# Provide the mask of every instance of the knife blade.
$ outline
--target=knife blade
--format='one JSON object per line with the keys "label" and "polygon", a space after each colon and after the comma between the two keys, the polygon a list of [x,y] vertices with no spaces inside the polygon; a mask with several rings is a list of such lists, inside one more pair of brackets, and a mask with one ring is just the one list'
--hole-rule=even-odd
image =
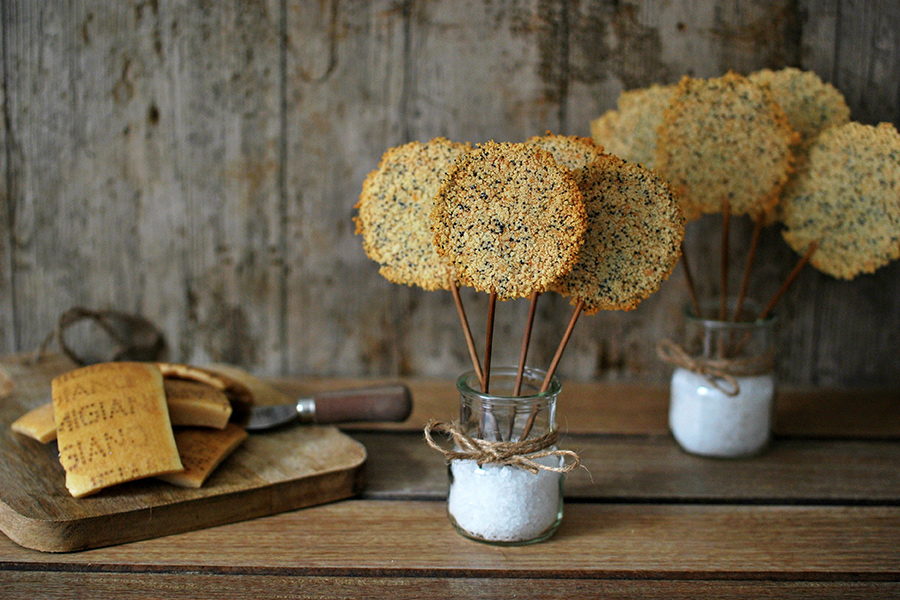
{"label": "knife blade", "polygon": [[259,431],[281,426],[294,422],[312,424],[333,424],[351,422],[397,422],[404,421],[412,411],[412,396],[405,384],[392,384],[379,386],[322,392],[287,403],[274,405],[258,405],[250,408],[247,420],[243,425],[248,431]]}

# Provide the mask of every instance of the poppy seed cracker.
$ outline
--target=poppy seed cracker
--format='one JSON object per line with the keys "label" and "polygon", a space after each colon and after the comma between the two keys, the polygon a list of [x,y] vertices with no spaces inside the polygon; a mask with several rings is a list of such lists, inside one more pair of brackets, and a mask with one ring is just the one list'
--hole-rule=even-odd
{"label": "poppy seed cracker", "polygon": [[654,168],[659,126],[662,121],[663,112],[668,106],[675,90],[675,85],[659,85],[655,84],[648,87],[625,91],[620,94],[617,103],[618,110],[608,111],[590,123],[592,139],[609,153],[631,162],[636,162],[648,168]]}
{"label": "poppy seed cracker", "polygon": [[630,310],[655,291],[671,273],[680,257],[685,228],[685,220],[677,199],[666,181],[653,171],[608,154],[604,160],[592,164],[583,169],[576,180],[582,192],[587,211],[588,227],[575,267],[555,284],[554,289],[571,299],[572,305],[582,301],[585,314],[592,314],[600,310]]}
{"label": "poppy seed cracker", "polygon": [[686,216],[693,219],[701,214],[721,212],[727,200],[731,214],[761,217],[770,211],[778,201],[781,190],[791,172],[793,161],[792,146],[799,141],[799,135],[789,125],[785,113],[773,99],[770,90],[732,72],[714,79],[683,78],[664,112],[660,127],[656,156],[656,169],[667,179],[681,199]]}
{"label": "poppy seed cracker", "polygon": [[363,247],[368,257],[380,264],[380,274],[393,283],[418,286],[426,290],[449,289],[451,270],[446,260],[437,255],[433,246],[430,225],[430,215],[440,183],[458,158],[468,150],[468,144],[452,142],[443,138],[436,138],[426,143],[412,142],[385,151],[378,167],[366,177],[357,206],[356,232],[363,236]]}
{"label": "poppy seed cracker", "polygon": [[432,214],[434,242],[438,254],[448,259],[456,270],[460,282],[479,291],[494,293],[502,300],[528,296],[535,292],[545,292],[555,280],[573,267],[586,227],[586,215],[581,195],[567,168],[558,164],[548,152],[522,143],[488,142],[478,146],[460,159],[440,188]]}
{"label": "poppy seed cracker", "polygon": [[819,244],[809,261],[815,268],[836,278],[851,279],[862,273],[870,273],[900,256],[900,135],[891,123],[872,126],[851,122],[825,131],[811,145],[806,164],[798,173],[786,192],[782,207],[783,237],[796,252],[803,253],[813,241]]}

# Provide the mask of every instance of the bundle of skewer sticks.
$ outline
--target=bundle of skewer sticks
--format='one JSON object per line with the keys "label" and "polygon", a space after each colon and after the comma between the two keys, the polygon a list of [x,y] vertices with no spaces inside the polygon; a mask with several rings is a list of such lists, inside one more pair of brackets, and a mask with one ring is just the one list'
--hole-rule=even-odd
{"label": "bundle of skewer sticks", "polygon": [[[721,292],[717,321],[740,321],[744,316],[744,307],[748,294],[751,276],[762,232],[766,221],[765,217],[759,217],[754,220],[754,227],[742,275],[741,282],[733,313],[728,315],[727,305],[730,269],[729,252],[731,224],[731,216],[727,200],[723,201],[722,221],[721,256],[720,264]],[[769,317],[778,303],[795,282],[819,246],[819,241],[812,241],[767,304],[754,319],[763,320]],[[700,317],[707,317],[702,312],[687,252],[682,241],[682,255],[681,260],[694,314]]]}
{"label": "bundle of skewer sticks", "polygon": [[[488,393],[490,389],[490,378],[497,296],[493,292],[489,297],[483,365],[479,358],[474,339],[459,291],[459,286],[454,282],[451,287],[456,308],[464,334],[473,369],[484,393]],[[541,292],[533,292],[529,300],[529,309],[524,331],[513,392],[513,396],[520,396],[522,388],[524,373],[532,335],[538,300],[541,296]],[[564,333],[540,387],[539,393],[544,393],[548,389],[583,308],[585,302],[579,301],[575,306]]]}

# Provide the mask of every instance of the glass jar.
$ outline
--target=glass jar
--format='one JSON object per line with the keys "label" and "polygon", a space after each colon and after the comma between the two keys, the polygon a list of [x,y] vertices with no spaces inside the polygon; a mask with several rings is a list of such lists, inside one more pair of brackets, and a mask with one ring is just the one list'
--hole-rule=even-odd
{"label": "glass jar", "polygon": [[[774,356],[774,318],[730,321],[698,316],[689,306],[684,312],[686,327],[684,345],[673,352],[671,362],[677,364],[671,379],[669,416],[670,430],[681,448],[690,453],[707,457],[736,458],[757,454],[767,446],[770,440],[775,391]],[[703,315],[717,314],[720,310],[717,303],[700,307]],[[759,314],[758,308],[752,303],[746,303],[744,314]],[[735,302],[728,302],[728,314],[733,315]]]}
{"label": "glass jar", "polygon": [[[540,451],[523,454],[533,472],[519,465],[469,459],[452,459],[449,464],[450,484],[448,502],[448,515],[456,530],[464,536],[483,542],[507,545],[521,545],[545,540],[555,532],[562,519],[565,451],[558,451],[554,443]],[[520,396],[513,396],[517,372],[516,368],[494,368],[490,376],[490,393],[482,393],[478,379],[474,372],[465,373],[457,381],[460,398],[460,432],[488,448],[502,450],[506,445],[524,441],[541,443],[556,434],[556,406],[561,387],[557,378],[553,377],[547,391],[539,392],[546,373],[539,370],[525,368]]]}

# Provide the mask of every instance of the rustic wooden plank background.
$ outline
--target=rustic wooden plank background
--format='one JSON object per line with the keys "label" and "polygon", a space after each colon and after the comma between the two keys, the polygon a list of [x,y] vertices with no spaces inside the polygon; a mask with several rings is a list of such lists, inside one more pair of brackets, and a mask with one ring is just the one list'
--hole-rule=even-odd
{"label": "rustic wooden plank background", "polygon": [[[467,357],[450,295],[389,285],[363,253],[351,219],[362,180],[389,146],[440,135],[463,141],[520,140],[545,131],[589,135],[589,121],[614,105],[619,91],[691,75],[702,77],[790,65],[813,70],[845,93],[855,121],[900,123],[900,6],[893,0],[688,0],[467,2],[246,0],[235,2],[160,0],[6,0],[2,1],[2,118],[0,127],[0,350],[32,351],[72,304],[142,313],[165,330],[173,360],[234,362],[262,375],[453,375],[467,368]],[[808,268],[781,305],[780,376],[793,384],[896,387],[900,382],[900,263],[850,282],[835,281]],[[669,369],[655,359],[654,347],[661,337],[678,335],[680,306],[687,300],[681,269],[633,313],[609,312],[581,319],[560,370],[565,378],[664,381]],[[689,226],[687,242],[703,294],[716,292],[717,223],[712,219]],[[757,295],[767,299],[796,260],[775,229],[766,232],[754,284]],[[536,364],[548,363],[569,314],[564,299],[544,297],[532,352]],[[513,361],[527,307],[515,301],[499,306],[494,361]],[[473,327],[480,338],[485,313],[483,296],[465,293]],[[738,222],[731,254],[739,262],[750,228]]]}

